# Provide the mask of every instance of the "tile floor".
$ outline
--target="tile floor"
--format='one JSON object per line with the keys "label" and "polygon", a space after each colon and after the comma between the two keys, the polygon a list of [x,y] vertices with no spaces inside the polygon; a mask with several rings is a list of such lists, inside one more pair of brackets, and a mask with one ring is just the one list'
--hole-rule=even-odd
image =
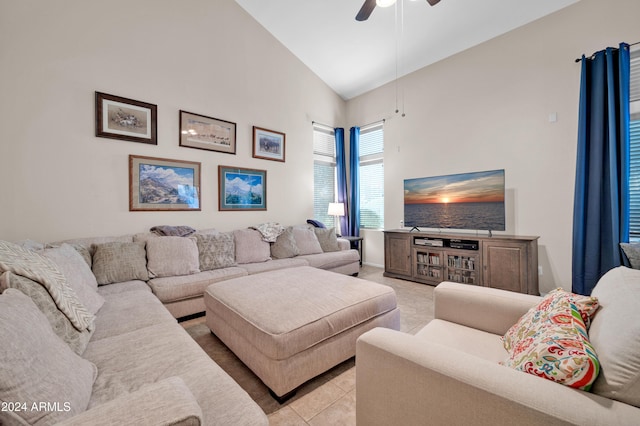
{"label": "tile floor", "polygon": [[[204,316],[181,323],[186,330],[221,367],[242,386],[267,414],[271,425],[309,425],[313,426],[326,425],[336,426],[341,425],[355,425],[355,358],[348,360],[301,386],[294,397],[281,405],[271,397],[265,385],[223,344],[210,332],[204,323]],[[383,269],[366,265],[361,268],[359,278],[391,286],[395,290],[401,313],[401,331],[415,333],[433,318],[433,287],[407,281],[384,277]]]}

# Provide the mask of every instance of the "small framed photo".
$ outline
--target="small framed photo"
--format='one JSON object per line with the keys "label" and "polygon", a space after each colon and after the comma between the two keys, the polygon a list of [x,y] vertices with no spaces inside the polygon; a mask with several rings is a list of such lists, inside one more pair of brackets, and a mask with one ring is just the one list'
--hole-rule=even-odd
{"label": "small framed photo", "polygon": [[200,211],[200,195],[201,163],[187,161],[129,155],[129,211]]}
{"label": "small framed photo", "polygon": [[96,112],[96,136],[100,137],[130,141],[157,145],[157,106],[152,104],[103,93],[95,92]]}
{"label": "small framed photo", "polygon": [[260,170],[222,166],[218,166],[219,174],[219,211],[248,210],[267,210],[266,198],[267,194],[266,175],[266,170]]}
{"label": "small framed photo", "polygon": [[280,132],[275,131],[253,126],[253,157],[256,158],[285,162],[285,134]]}
{"label": "small framed photo", "polygon": [[236,123],[192,113],[180,110],[180,126],[179,145],[192,148],[235,154],[236,152]]}

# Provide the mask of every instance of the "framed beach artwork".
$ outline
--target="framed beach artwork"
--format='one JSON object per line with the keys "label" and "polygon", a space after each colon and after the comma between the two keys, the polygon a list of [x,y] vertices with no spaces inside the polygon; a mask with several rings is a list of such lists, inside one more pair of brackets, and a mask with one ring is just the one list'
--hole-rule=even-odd
{"label": "framed beach artwork", "polygon": [[201,211],[200,197],[201,163],[196,162],[130,155],[129,160],[129,211]]}
{"label": "framed beach artwork", "polygon": [[100,137],[130,141],[157,145],[157,106],[149,103],[138,101],[104,93],[95,92],[96,112],[95,122],[96,126],[96,136]]}
{"label": "framed beach artwork", "polygon": [[180,126],[179,145],[192,148],[235,154],[236,152],[236,123],[231,122],[188,112],[180,110]]}
{"label": "framed beach artwork", "polygon": [[283,133],[254,126],[253,127],[253,157],[256,158],[285,162],[285,141],[286,135]]}
{"label": "framed beach artwork", "polygon": [[253,169],[240,168],[225,166],[218,166],[219,174],[219,211],[250,210],[266,210],[267,206],[266,201],[267,192],[266,179],[266,171]]}

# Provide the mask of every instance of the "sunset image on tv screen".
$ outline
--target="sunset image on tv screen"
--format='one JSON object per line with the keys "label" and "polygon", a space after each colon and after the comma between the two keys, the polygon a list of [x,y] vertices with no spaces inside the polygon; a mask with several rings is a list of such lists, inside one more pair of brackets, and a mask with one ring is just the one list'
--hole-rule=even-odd
{"label": "sunset image on tv screen", "polygon": [[505,175],[504,170],[487,171],[410,179],[404,180],[404,226],[415,227],[479,230],[505,230]]}

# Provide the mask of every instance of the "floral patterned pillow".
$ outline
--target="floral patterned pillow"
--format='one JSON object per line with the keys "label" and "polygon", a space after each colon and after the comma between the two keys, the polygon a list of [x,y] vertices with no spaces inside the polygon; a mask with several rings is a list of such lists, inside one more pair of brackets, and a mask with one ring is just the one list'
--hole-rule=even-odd
{"label": "floral patterned pillow", "polygon": [[599,374],[600,367],[596,352],[589,341],[584,317],[590,318],[596,312],[598,305],[597,299],[571,294],[559,289],[550,293],[538,306],[527,313],[521,319],[503,338],[509,356],[503,365],[572,387],[588,391]]}
{"label": "floral patterned pillow", "polygon": [[575,304],[579,311],[582,319],[588,331],[591,318],[593,317],[599,306],[597,298],[575,294],[567,292],[561,288],[550,291],[545,298],[535,307],[531,309],[524,315],[519,320],[516,324],[512,326],[502,338],[505,349],[510,352],[514,344],[533,334],[537,328],[539,324],[549,320],[549,316],[554,314],[554,310],[560,301],[566,299]]}

